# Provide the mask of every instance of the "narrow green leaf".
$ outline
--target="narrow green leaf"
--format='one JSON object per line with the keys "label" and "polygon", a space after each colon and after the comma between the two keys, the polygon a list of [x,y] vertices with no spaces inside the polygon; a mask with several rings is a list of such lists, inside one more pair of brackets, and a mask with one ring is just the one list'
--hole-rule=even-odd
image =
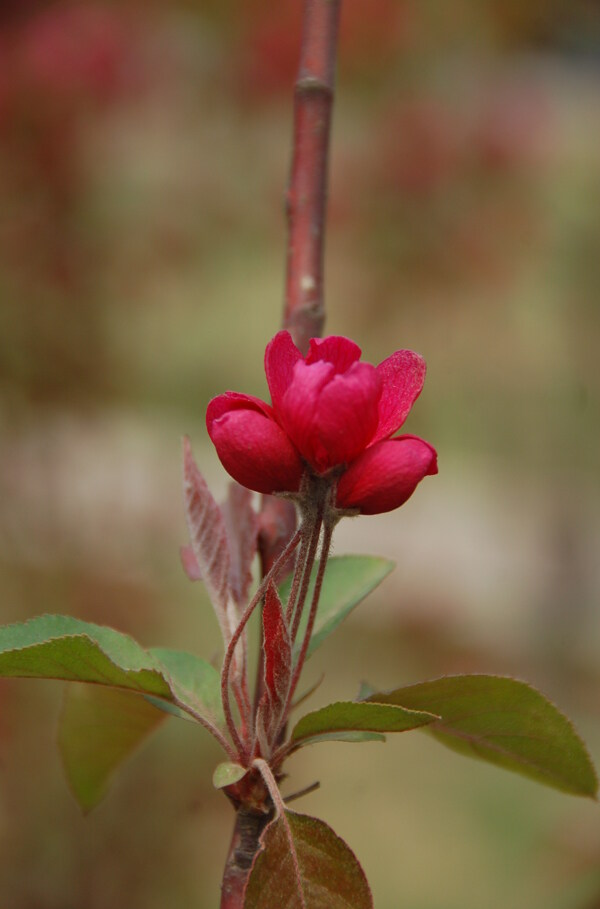
{"label": "narrow green leaf", "polygon": [[373,909],[372,896],[364,873],[354,854],[343,840],[325,823],[315,818],[287,810],[285,814],[290,830],[298,862],[299,879],[296,871],[284,820],[280,817],[269,824],[261,837],[262,848],[255,859],[246,890],[244,909],[339,909]]}
{"label": "narrow green leaf", "polygon": [[223,762],[216,767],[212,779],[213,785],[216,789],[220,789],[237,782],[243,778],[248,771],[242,766],[233,762]]}
{"label": "narrow green leaf", "polygon": [[293,750],[297,750],[298,748],[323,742],[333,741],[353,743],[372,742],[372,741],[385,742],[387,737],[380,733],[364,731],[338,731],[311,736],[307,739],[300,740]]}
{"label": "narrow green leaf", "polygon": [[[320,646],[323,641],[342,621],[393,569],[394,563],[388,559],[370,556],[348,555],[329,559],[321,591],[319,604],[307,657]],[[294,658],[298,657],[308,617],[308,608],[306,608],[301,621],[294,651]],[[318,568],[317,562],[312,571],[307,603],[310,603]],[[286,604],[291,582],[289,578],[282,586],[280,593],[282,601]]]}
{"label": "narrow green leaf", "polygon": [[113,773],[166,717],[142,697],[132,692],[91,685],[76,684],[65,687],[65,697],[59,724],[58,742],[68,782],[75,797],[85,812],[91,810],[104,796]]}
{"label": "narrow green leaf", "polygon": [[528,684],[511,678],[485,675],[466,675],[445,677],[385,693],[377,693],[370,696],[367,702],[392,704],[439,714],[440,718],[426,729],[441,742],[457,752],[485,760],[571,794],[595,797],[599,788],[596,772],[584,744],[571,723],[549,700]]}
{"label": "narrow green leaf", "polygon": [[292,732],[291,741],[299,746],[313,742],[316,737],[338,738],[340,734],[345,735],[350,732],[372,733],[401,732],[429,724],[439,718],[430,712],[422,712],[393,705],[365,702],[336,702],[306,715],[299,720]]}

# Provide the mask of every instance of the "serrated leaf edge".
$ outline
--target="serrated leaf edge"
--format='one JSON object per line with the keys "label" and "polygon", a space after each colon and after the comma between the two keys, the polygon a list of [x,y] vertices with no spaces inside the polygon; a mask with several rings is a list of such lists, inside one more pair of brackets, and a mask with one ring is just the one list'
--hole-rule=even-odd
{"label": "serrated leaf edge", "polygon": [[[583,791],[577,792],[567,783],[568,789],[562,789],[569,794],[578,795],[598,801],[599,776],[586,743],[578,731],[573,721],[548,697],[527,681],[512,676],[486,673],[456,673],[444,675],[402,687],[406,689],[419,687],[446,679],[466,679],[470,678],[493,679],[510,681],[522,686],[541,698],[557,712],[566,723],[586,758],[595,784],[595,789],[591,792]],[[443,724],[443,717],[439,717],[439,721],[423,727],[422,731],[435,736],[438,727],[442,735],[462,739],[471,742],[471,738],[467,735],[462,735],[447,729]],[[550,775],[539,769],[538,765],[528,760],[516,759],[509,751],[509,755],[514,762],[533,767],[537,772],[546,776],[548,780],[561,780],[561,775]],[[390,689],[389,691],[378,692],[362,700],[364,702],[382,703],[371,699],[392,694],[403,689]],[[498,753],[502,753],[503,749],[497,749]]]}

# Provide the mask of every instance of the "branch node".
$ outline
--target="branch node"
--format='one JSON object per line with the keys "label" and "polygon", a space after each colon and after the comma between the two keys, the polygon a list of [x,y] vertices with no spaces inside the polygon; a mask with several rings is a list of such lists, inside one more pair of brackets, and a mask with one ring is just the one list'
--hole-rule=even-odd
{"label": "branch node", "polygon": [[329,98],[333,98],[333,87],[323,80],[313,75],[305,75],[299,77],[295,84],[295,93],[298,95],[310,95],[314,94],[325,95]]}

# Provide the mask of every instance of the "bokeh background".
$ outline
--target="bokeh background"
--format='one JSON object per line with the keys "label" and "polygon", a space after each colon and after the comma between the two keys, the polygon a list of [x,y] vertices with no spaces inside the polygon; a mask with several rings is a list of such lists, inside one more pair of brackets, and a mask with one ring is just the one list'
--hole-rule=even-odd
{"label": "bokeh background", "polygon": [[[327,245],[327,332],[353,336],[374,363],[401,347],[413,347],[429,361],[428,383],[406,427],[437,445],[441,470],[396,514],[345,522],[337,533],[336,552],[378,552],[397,559],[398,569],[313,659],[307,678],[327,674],[312,703],[354,696],[361,678],[384,688],[452,672],[490,671],[528,678],[575,718],[597,761],[600,757],[599,483],[600,99],[600,11],[595,0],[451,0],[344,0]],[[0,620],[8,622],[56,611],[115,626],[149,645],[164,644],[218,658],[220,638],[205,595],[181,571],[177,549],[185,539],[180,487],[180,436],[189,432],[202,469],[220,496],[227,481],[206,438],[203,413],[210,396],[229,388],[265,395],[262,350],[280,323],[285,239],[282,201],[290,154],[292,84],[299,47],[300,0],[129,0],[69,3],[4,0],[0,7]],[[417,732],[381,744],[319,745],[293,758],[289,789],[320,780],[323,788],[297,806],[328,821],[354,847],[370,879],[378,909],[597,909],[600,905],[600,830],[597,807],[456,756]],[[105,801],[85,820],[66,787],[55,743],[61,683],[15,680],[0,685],[0,904],[7,909],[180,909],[216,907],[233,814],[209,781],[220,753],[204,733],[172,720],[129,762]]]}

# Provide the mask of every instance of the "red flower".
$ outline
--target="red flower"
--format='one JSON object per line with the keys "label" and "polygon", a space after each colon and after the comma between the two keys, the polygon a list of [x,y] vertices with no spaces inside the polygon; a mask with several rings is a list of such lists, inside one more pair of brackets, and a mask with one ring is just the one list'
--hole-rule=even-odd
{"label": "red flower", "polygon": [[412,435],[390,438],[403,424],[423,385],[426,367],[423,358],[409,350],[398,351],[377,366],[360,362],[361,349],[348,338],[334,336],[311,340],[308,354],[304,359],[287,331],[280,331],[267,346],[265,354],[265,369],[273,406],[251,396],[229,392],[213,399],[207,409],[207,428],[224,468],[241,484],[260,493],[297,492],[305,470],[319,476],[330,474],[338,479],[336,506],[371,514],[392,510],[406,501],[424,476],[437,473],[436,451],[426,442]]}

